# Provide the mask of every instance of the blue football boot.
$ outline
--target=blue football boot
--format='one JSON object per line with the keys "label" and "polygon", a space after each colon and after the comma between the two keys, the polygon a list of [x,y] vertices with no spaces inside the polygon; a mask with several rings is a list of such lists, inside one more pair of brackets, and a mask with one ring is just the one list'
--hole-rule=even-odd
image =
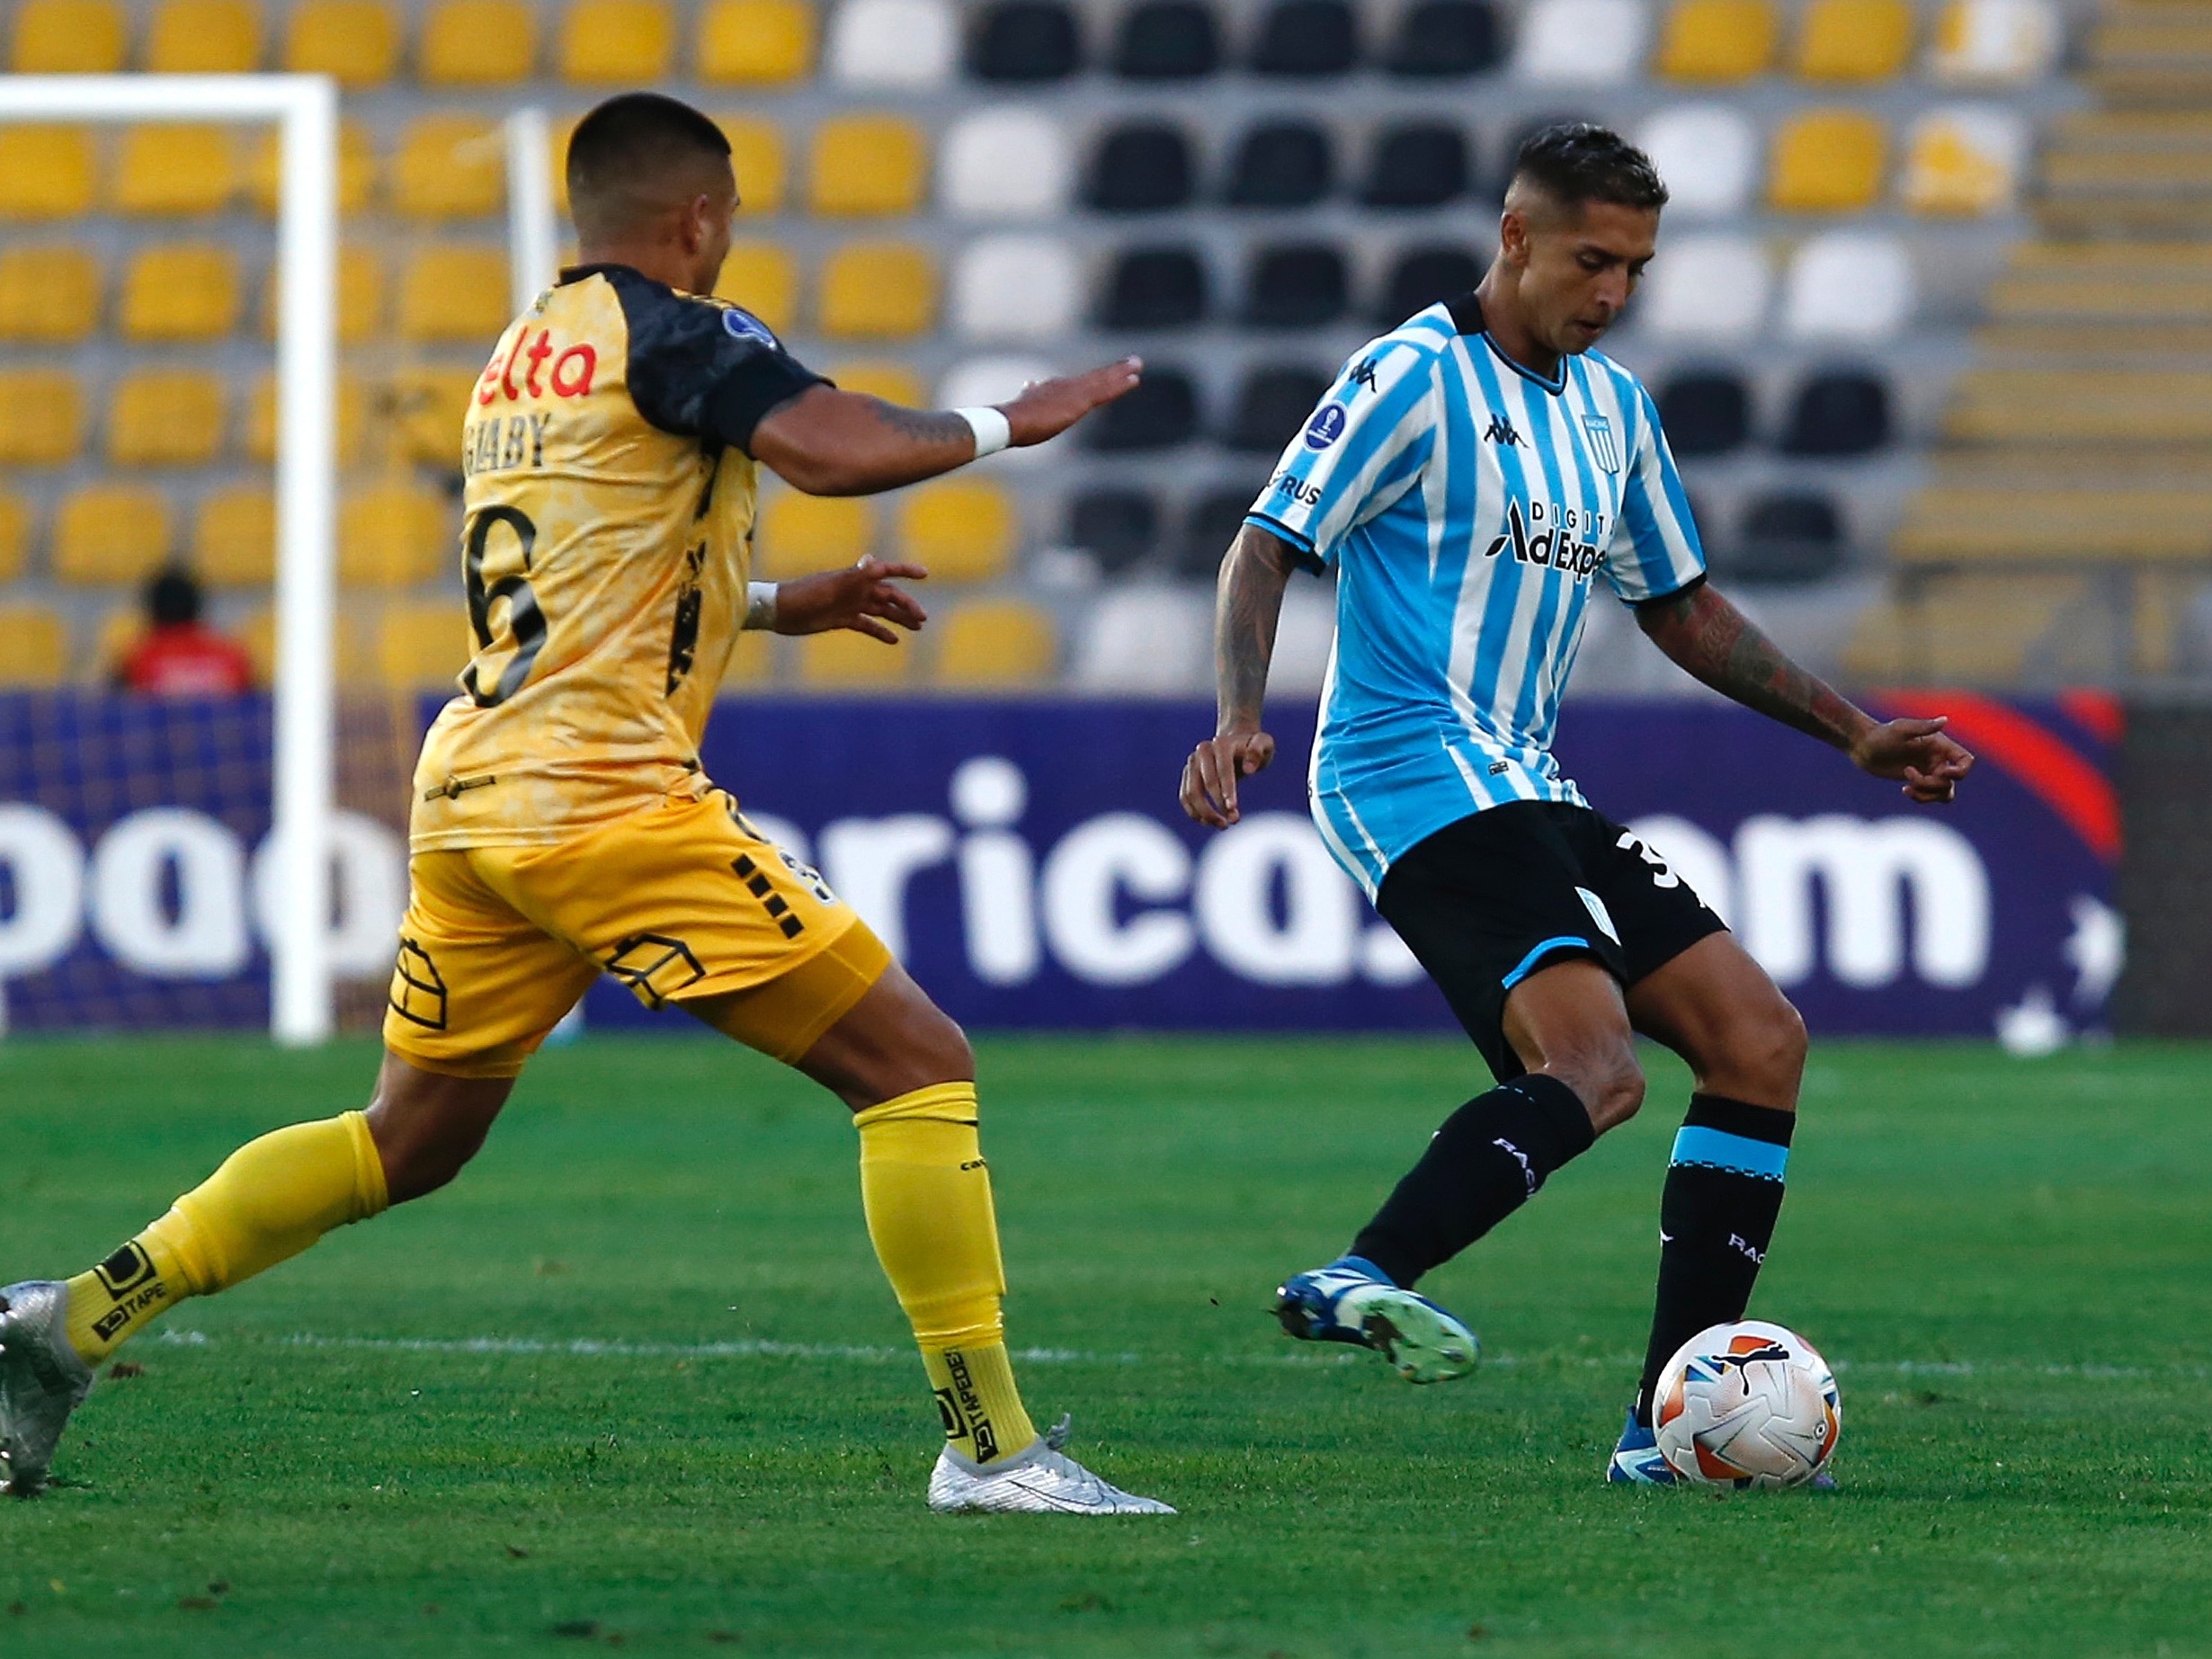
{"label": "blue football boot", "polygon": [[1609,1484],[1678,1485],[1681,1480],[1657,1447],[1654,1429],[1638,1423],[1630,1409],[1622,1433],[1607,1466],[1604,1476]]}
{"label": "blue football boot", "polygon": [[1279,1288],[1275,1312],[1285,1332],[1298,1340],[1345,1342],[1378,1351],[1409,1382],[1423,1384],[1454,1379],[1474,1370],[1480,1354],[1480,1341],[1467,1325],[1435,1303],[1393,1282],[1371,1262],[1348,1255],[1322,1267],[1295,1275]]}

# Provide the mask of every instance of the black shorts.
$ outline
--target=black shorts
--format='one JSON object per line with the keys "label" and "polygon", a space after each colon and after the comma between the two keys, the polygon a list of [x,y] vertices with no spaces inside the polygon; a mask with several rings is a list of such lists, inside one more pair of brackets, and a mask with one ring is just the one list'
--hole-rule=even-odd
{"label": "black shorts", "polygon": [[1628,987],[1726,924],[1659,856],[1628,830],[1586,807],[1525,800],[1483,810],[1427,837],[1392,864],[1378,893],[1377,908],[1418,958],[1502,1083],[1527,1069],[1503,1037],[1503,1009],[1509,991],[1536,969],[1569,957],[1595,959]]}

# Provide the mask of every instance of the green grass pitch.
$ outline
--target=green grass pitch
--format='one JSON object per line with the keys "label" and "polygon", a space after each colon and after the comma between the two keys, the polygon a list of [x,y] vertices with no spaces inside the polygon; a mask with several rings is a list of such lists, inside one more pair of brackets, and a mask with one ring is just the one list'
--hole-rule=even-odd
{"label": "green grass pitch", "polygon": [[[480,1161],[450,1191],[355,1230],[225,1298],[180,1307],[83,1412],[49,1497],[0,1506],[0,1653],[265,1655],[634,1652],[922,1655],[1715,1655],[1799,1644],[1835,1655],[2212,1653],[2212,1051],[2146,1046],[2015,1063],[1981,1048],[1823,1045],[1815,1052],[1782,1227],[1753,1312],[1799,1326],[1840,1363],[1846,1421],[1834,1495],[1619,1491],[1597,1481],[1633,1381],[1647,1314],[1660,1170],[1688,1084],[1656,1055],[1650,1106],[1432,1285],[1482,1329],[1491,1358],[1472,1380],[1414,1390],[1364,1354],[1291,1347],[1264,1313],[1278,1277],[1332,1254],[1478,1072],[1465,1045],[1441,1041],[1168,1041],[986,1040],[985,1114],[1014,1290],[1009,1315],[1036,1415],[1075,1412],[1079,1456],[1183,1511],[1165,1522],[932,1518],[921,1501],[936,1435],[919,1368],[860,1224],[852,1132],[834,1102],[767,1064],[709,1040],[596,1040],[540,1058]],[[368,1047],[283,1055],[247,1041],[119,1040],[0,1046],[0,1279],[72,1271],[104,1253],[250,1133],[358,1103],[374,1063]]]}

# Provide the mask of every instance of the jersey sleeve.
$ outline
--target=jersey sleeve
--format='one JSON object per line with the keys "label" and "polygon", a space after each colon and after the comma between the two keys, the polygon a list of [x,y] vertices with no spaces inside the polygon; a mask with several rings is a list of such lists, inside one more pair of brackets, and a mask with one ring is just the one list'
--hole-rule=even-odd
{"label": "jersey sleeve", "polygon": [[718,441],[748,452],[754,430],[769,411],[814,385],[827,383],[789,354],[771,329],[742,309],[638,281],[620,286],[629,331],[628,384],[631,398],[645,420],[666,432]]}
{"label": "jersey sleeve", "polygon": [[1308,566],[1319,571],[1333,565],[1344,537],[1390,506],[1417,478],[1434,450],[1438,408],[1435,388],[1436,351],[1412,341],[1387,337],[1366,347],[1347,363],[1297,438],[1289,444],[1270,482],[1247,513],[1246,522],[1270,531],[1289,544]]}
{"label": "jersey sleeve", "polygon": [[1603,567],[1608,579],[1624,602],[1637,603],[1678,593],[1706,575],[1706,556],[1674,462],[1650,394],[1637,384],[1632,411],[1636,429],[1619,516]]}

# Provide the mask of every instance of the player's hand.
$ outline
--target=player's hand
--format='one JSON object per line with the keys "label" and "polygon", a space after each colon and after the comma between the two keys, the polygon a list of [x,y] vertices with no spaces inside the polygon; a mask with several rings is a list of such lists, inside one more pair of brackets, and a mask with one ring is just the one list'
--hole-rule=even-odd
{"label": "player's hand", "polygon": [[774,632],[788,635],[805,635],[843,629],[859,632],[887,644],[896,644],[898,638],[886,621],[911,632],[919,629],[926,620],[925,610],[897,581],[926,579],[926,568],[911,563],[887,563],[869,556],[848,568],[819,573],[778,584]]}
{"label": "player's hand", "polygon": [[1276,741],[1265,731],[1249,730],[1220,735],[1198,744],[1183,770],[1180,792],[1181,802],[1188,816],[1200,824],[1223,829],[1239,821],[1238,780],[1265,769],[1274,758]]}
{"label": "player's hand", "polygon": [[1974,767],[1976,756],[1945,732],[1948,717],[1930,718],[1899,718],[1869,727],[1853,745],[1851,753],[1853,763],[1873,776],[1901,781],[1907,798],[1924,804],[1948,803],[1955,798],[1957,785]]}
{"label": "player's hand", "polygon": [[1142,360],[1133,355],[1082,374],[1030,382],[1015,399],[999,406],[1010,423],[1012,448],[1039,444],[1061,433],[1093,409],[1115,400],[1133,389],[1141,378]]}

